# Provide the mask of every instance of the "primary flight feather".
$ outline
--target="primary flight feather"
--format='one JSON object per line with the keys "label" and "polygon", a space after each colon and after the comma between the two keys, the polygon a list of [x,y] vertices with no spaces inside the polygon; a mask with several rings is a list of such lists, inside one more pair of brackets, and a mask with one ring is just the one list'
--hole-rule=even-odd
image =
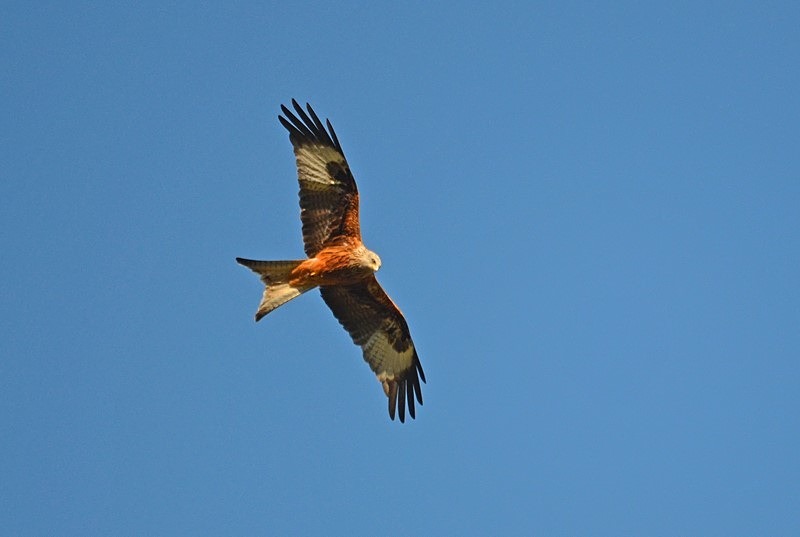
{"label": "primary flight feather", "polygon": [[323,299],[354,342],[362,348],[364,358],[381,383],[388,400],[389,415],[393,421],[397,413],[401,422],[405,422],[406,406],[410,416],[415,419],[415,401],[423,404],[420,384],[425,378],[407,323],[401,312],[379,284],[374,274],[381,265],[380,258],[364,246],[361,237],[359,218],[359,197],[355,181],[330,121],[323,124],[309,104],[305,105],[307,112],[293,99],[295,114],[282,104],[279,121],[288,130],[297,165],[303,238],[307,259],[287,261],[261,261],[237,258],[237,262],[259,274],[265,285],[263,296],[256,313],[256,321],[297,296],[318,286]]}

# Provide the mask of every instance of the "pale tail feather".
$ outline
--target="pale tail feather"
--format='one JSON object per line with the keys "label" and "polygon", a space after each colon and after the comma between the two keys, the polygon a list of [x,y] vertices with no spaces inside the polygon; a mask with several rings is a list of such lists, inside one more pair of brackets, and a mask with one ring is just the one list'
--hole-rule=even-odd
{"label": "pale tail feather", "polygon": [[256,322],[275,309],[309,290],[315,286],[305,286],[295,287],[288,283],[289,277],[293,269],[300,264],[303,260],[281,261],[264,261],[236,258],[237,262],[260,275],[265,285],[265,289],[255,317]]}

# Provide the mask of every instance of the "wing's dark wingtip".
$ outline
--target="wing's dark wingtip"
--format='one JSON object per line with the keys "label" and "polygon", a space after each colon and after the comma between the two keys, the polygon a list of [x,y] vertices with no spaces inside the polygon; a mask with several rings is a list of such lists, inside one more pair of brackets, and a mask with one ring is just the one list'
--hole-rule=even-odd
{"label": "wing's dark wingtip", "polygon": [[405,423],[406,399],[406,391],[404,386],[405,382],[402,382],[398,388],[398,409],[401,423]]}
{"label": "wing's dark wingtip", "polygon": [[405,423],[406,409],[411,419],[416,419],[416,404],[423,405],[423,400],[420,382],[420,377],[425,383],[425,376],[416,352],[414,352],[412,366],[404,372],[396,379],[389,381],[387,394],[388,402],[388,408],[390,419],[394,421],[396,415],[401,423]]}
{"label": "wing's dark wingtip", "polygon": [[416,355],[416,351],[414,354],[414,365],[423,383],[427,383],[426,380],[424,372],[417,354]]}
{"label": "wing's dark wingtip", "polygon": [[412,419],[416,419],[415,412],[414,394],[415,390],[414,383],[409,380],[407,380],[405,384],[405,388],[407,396],[406,398],[408,402],[408,408],[409,414]]}
{"label": "wing's dark wingtip", "polygon": [[388,400],[388,409],[390,418],[393,422],[395,420],[396,404],[396,400],[393,401],[391,395],[389,395]]}
{"label": "wing's dark wingtip", "polygon": [[279,122],[290,132],[290,139],[294,145],[312,142],[330,146],[342,153],[342,148],[329,120],[326,119],[327,127],[321,122],[310,104],[306,103],[307,113],[296,99],[292,98],[291,102],[294,112],[282,103],[280,106],[282,114],[278,116]]}
{"label": "wing's dark wingtip", "polygon": [[405,423],[406,410],[411,419],[416,419],[416,404],[423,405],[422,393],[416,371],[411,371],[409,375],[401,380],[392,382],[387,395],[388,399],[388,408],[390,419],[394,422],[396,415],[401,423]]}

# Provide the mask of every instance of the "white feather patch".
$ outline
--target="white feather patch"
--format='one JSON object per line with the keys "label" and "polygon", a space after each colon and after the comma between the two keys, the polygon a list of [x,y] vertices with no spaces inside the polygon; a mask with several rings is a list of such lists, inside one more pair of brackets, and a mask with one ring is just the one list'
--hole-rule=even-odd
{"label": "white feather patch", "polygon": [[328,171],[328,163],[333,162],[344,164],[344,158],[339,152],[329,147],[317,145],[304,145],[296,150],[298,172],[300,180],[326,185],[333,185],[337,183],[330,175]]}
{"label": "white feather patch", "polygon": [[374,370],[381,380],[386,379],[392,380],[401,373],[411,367],[414,351],[413,345],[411,345],[403,352],[399,352],[395,350],[390,342],[386,333],[382,331],[377,331],[372,334],[363,347],[365,359],[369,362]]}
{"label": "white feather patch", "polygon": [[276,284],[268,284],[265,288],[257,311],[259,315],[265,315],[289,301],[299,296],[303,293],[311,289],[313,287],[296,287],[292,286],[287,283],[280,283]]}

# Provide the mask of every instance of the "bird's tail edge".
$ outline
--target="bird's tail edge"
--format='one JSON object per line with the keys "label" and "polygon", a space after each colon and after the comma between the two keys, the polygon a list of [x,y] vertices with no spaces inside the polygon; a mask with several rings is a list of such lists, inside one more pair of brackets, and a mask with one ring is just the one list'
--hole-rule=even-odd
{"label": "bird's tail edge", "polygon": [[266,286],[255,316],[256,322],[275,309],[315,287],[316,286],[296,286],[289,283],[292,271],[305,260],[266,261],[236,258],[237,262],[260,275],[262,281]]}

